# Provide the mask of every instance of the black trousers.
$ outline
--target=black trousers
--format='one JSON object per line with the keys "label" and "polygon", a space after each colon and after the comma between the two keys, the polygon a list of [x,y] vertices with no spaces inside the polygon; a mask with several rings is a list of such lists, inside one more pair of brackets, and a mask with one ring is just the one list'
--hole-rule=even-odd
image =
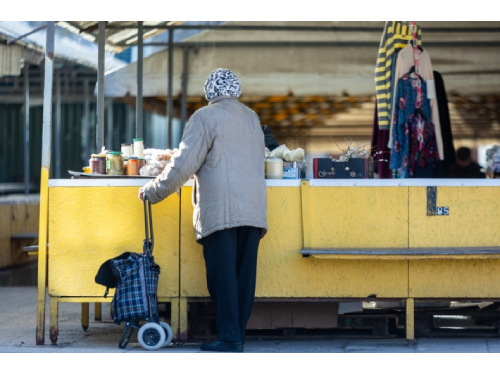
{"label": "black trousers", "polygon": [[244,341],[246,326],[252,310],[255,293],[257,256],[261,233],[261,228],[243,226],[215,232],[202,239],[204,255],[206,265],[207,285],[212,300],[216,308],[218,339],[224,341]]}

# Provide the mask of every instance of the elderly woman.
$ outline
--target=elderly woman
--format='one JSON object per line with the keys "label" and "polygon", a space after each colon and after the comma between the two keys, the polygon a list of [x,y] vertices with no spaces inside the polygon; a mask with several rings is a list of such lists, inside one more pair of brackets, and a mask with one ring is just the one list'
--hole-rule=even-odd
{"label": "elderly woman", "polygon": [[209,105],[196,111],[187,123],[179,149],[163,173],[140,189],[139,197],[142,201],[144,193],[154,205],[178,190],[194,175],[193,202],[194,207],[193,220],[197,242],[203,245],[208,290],[217,312],[217,340],[202,344],[201,349],[209,351],[242,352],[245,338],[245,330],[253,306],[255,291],[257,254],[260,239],[264,236],[268,228],[266,215],[267,211],[267,195],[264,171],[264,159],[265,149],[263,132],[257,116],[247,107],[238,101],[241,91],[240,84],[235,74],[228,69],[217,69],[209,75],[204,88]]}

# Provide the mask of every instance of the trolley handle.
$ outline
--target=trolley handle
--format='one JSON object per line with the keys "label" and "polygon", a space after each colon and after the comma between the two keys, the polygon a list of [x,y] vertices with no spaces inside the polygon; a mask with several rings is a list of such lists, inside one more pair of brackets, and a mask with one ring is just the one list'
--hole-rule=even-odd
{"label": "trolley handle", "polygon": [[[152,217],[151,204],[149,200],[145,194],[143,200],[144,205],[145,225],[145,234],[146,236],[144,242],[144,252],[152,255],[154,244],[153,226]],[[150,234],[152,236],[149,236],[149,232]]]}

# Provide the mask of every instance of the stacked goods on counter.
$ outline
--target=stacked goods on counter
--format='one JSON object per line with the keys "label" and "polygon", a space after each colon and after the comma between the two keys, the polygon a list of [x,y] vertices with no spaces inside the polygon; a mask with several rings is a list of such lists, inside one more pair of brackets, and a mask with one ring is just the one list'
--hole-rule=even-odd
{"label": "stacked goods on counter", "polygon": [[284,144],[271,151],[266,148],[265,160],[266,179],[294,179],[305,178],[306,167],[305,157],[305,153],[303,149],[299,148],[293,151],[289,150]]}
{"label": "stacked goods on counter", "polygon": [[337,159],[331,158],[314,158],[314,178],[319,179],[359,179],[374,178],[374,168],[373,159],[370,155],[370,148],[366,146],[352,143],[348,143],[346,150],[339,147],[343,154]]}
{"label": "stacked goods on counter", "polygon": [[143,139],[134,139],[132,143],[123,143],[121,146],[121,151],[116,151],[106,150],[104,146],[99,154],[92,154],[89,162],[89,166],[83,168],[84,173],[98,175],[123,176],[149,176],[154,177],[160,175],[170,160],[177,149],[171,150],[167,149],[163,150],[159,149],[144,149]]}
{"label": "stacked goods on counter", "polygon": [[150,176],[155,177],[162,173],[165,168],[171,161],[172,156],[179,150],[177,149],[171,150],[167,149],[163,150],[155,149],[145,149],[144,152],[146,164],[140,169],[140,176]]}

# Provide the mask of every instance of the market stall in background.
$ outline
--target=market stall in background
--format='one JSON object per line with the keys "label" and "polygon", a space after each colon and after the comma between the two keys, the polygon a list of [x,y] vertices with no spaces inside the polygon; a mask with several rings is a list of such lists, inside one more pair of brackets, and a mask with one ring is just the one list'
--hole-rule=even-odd
{"label": "market stall in background", "polygon": [[[498,334],[500,295],[496,289],[500,255],[500,194],[498,148],[499,113],[497,103],[500,76],[494,64],[500,24],[412,22],[242,23],[232,22],[204,27],[205,31],[179,41],[174,39],[177,32],[198,27],[175,22],[155,25],[88,21],[93,25],[72,25],[96,37],[99,49],[95,139],[76,162],[58,178],[51,175],[52,77],[54,22],[48,22],[45,56],[44,130],[40,201],[37,344],[44,344],[45,279],[47,274],[51,310],[50,339],[56,344],[59,330],[58,303],[82,303],[82,327],[89,326],[89,303],[95,303],[96,316],[102,319],[100,303],[110,302],[92,278],[102,262],[125,251],[138,251],[142,240],[140,221],[142,207],[137,200],[137,189],[162,172],[175,156],[184,126],[193,112],[205,104],[202,87],[209,72],[218,67],[232,68],[242,83],[242,102],[250,107],[278,140],[267,145],[265,167],[268,190],[269,231],[259,251],[256,305],[248,327],[255,335],[263,331],[291,335],[312,329],[348,332],[383,337],[447,334],[448,321],[438,325],[435,316],[461,315],[477,320],[490,333]],[[171,324],[175,341],[213,336],[213,308],[209,302],[201,247],[194,240],[192,227],[191,180],[179,192],[153,208],[157,236],[155,256],[161,269],[158,299],[167,306],[163,318]],[[124,48],[123,42],[111,43],[109,33],[134,29],[137,37],[137,61],[104,76],[104,51],[107,38],[110,48]],[[462,145],[484,153],[484,179],[450,179],[455,153]],[[105,96],[136,109],[127,131],[114,131],[112,120],[105,125]],[[162,117],[163,124],[146,129],[142,112],[147,109]],[[143,43],[143,33],[169,30],[164,41]],[[143,59],[143,47],[169,47]],[[490,307],[485,311],[469,301],[486,302]]]}

